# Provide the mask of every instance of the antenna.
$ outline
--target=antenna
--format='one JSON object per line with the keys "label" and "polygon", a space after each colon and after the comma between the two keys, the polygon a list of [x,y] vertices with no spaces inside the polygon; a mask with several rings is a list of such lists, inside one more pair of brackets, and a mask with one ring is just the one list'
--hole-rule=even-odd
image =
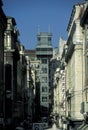
{"label": "antenna", "polygon": [[50,32],[50,23],[48,26],[48,32]]}
{"label": "antenna", "polygon": [[40,25],[38,25],[38,34],[40,31]]}

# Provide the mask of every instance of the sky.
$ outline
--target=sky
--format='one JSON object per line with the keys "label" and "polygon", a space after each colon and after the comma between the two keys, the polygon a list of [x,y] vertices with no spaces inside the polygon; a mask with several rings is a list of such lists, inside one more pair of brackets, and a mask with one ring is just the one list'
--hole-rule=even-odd
{"label": "sky", "polygon": [[57,47],[58,47],[60,37],[63,37],[64,40],[67,40],[68,36],[67,32],[67,28],[71,14],[74,3],[75,4],[86,1],[84,0],[2,0],[3,4],[3,10],[6,16],[10,16],[14,18],[15,18],[17,29],[19,30],[20,34],[19,38],[22,45],[24,45],[25,49],[34,49],[36,48],[37,40],[37,33],[40,32],[51,32],[52,34],[52,44],[54,48]]}

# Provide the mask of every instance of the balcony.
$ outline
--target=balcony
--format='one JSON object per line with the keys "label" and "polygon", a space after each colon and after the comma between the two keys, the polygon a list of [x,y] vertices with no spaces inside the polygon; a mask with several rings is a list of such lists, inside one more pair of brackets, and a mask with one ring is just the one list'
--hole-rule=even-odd
{"label": "balcony", "polygon": [[36,55],[48,55],[46,56],[50,55],[53,55],[53,50],[51,46],[49,48],[48,45],[45,49],[45,47],[42,47],[36,48]]}
{"label": "balcony", "polygon": [[36,55],[52,55],[54,53],[51,51],[36,51]]}

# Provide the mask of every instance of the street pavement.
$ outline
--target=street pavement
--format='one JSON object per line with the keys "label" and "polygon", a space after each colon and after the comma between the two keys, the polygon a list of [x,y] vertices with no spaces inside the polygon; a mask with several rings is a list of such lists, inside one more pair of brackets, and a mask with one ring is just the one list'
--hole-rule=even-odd
{"label": "street pavement", "polygon": [[58,128],[57,129],[55,122],[52,126],[52,127],[45,129],[46,130],[62,130]]}
{"label": "street pavement", "polygon": [[57,128],[55,122],[52,126],[52,130],[61,130]]}

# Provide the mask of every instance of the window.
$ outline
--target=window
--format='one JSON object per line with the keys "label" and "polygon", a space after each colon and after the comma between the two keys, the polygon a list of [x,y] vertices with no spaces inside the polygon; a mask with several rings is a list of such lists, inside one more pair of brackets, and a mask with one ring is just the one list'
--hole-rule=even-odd
{"label": "window", "polygon": [[38,37],[38,41],[42,40],[40,39],[42,38]]}
{"label": "window", "polygon": [[47,73],[47,68],[45,67],[43,67],[42,70],[43,73]]}
{"label": "window", "polygon": [[42,59],[42,64],[47,64],[47,59]]}
{"label": "window", "polygon": [[46,86],[42,86],[42,92],[47,92],[47,87]]}
{"label": "window", "polygon": [[42,82],[46,82],[45,83],[47,82],[47,77],[42,77]]}
{"label": "window", "polygon": [[47,102],[47,97],[45,96],[42,97],[42,102]]}
{"label": "window", "polygon": [[48,37],[48,41],[51,41],[51,37]]}
{"label": "window", "polygon": [[37,48],[36,51],[53,51],[53,49],[51,48]]}

